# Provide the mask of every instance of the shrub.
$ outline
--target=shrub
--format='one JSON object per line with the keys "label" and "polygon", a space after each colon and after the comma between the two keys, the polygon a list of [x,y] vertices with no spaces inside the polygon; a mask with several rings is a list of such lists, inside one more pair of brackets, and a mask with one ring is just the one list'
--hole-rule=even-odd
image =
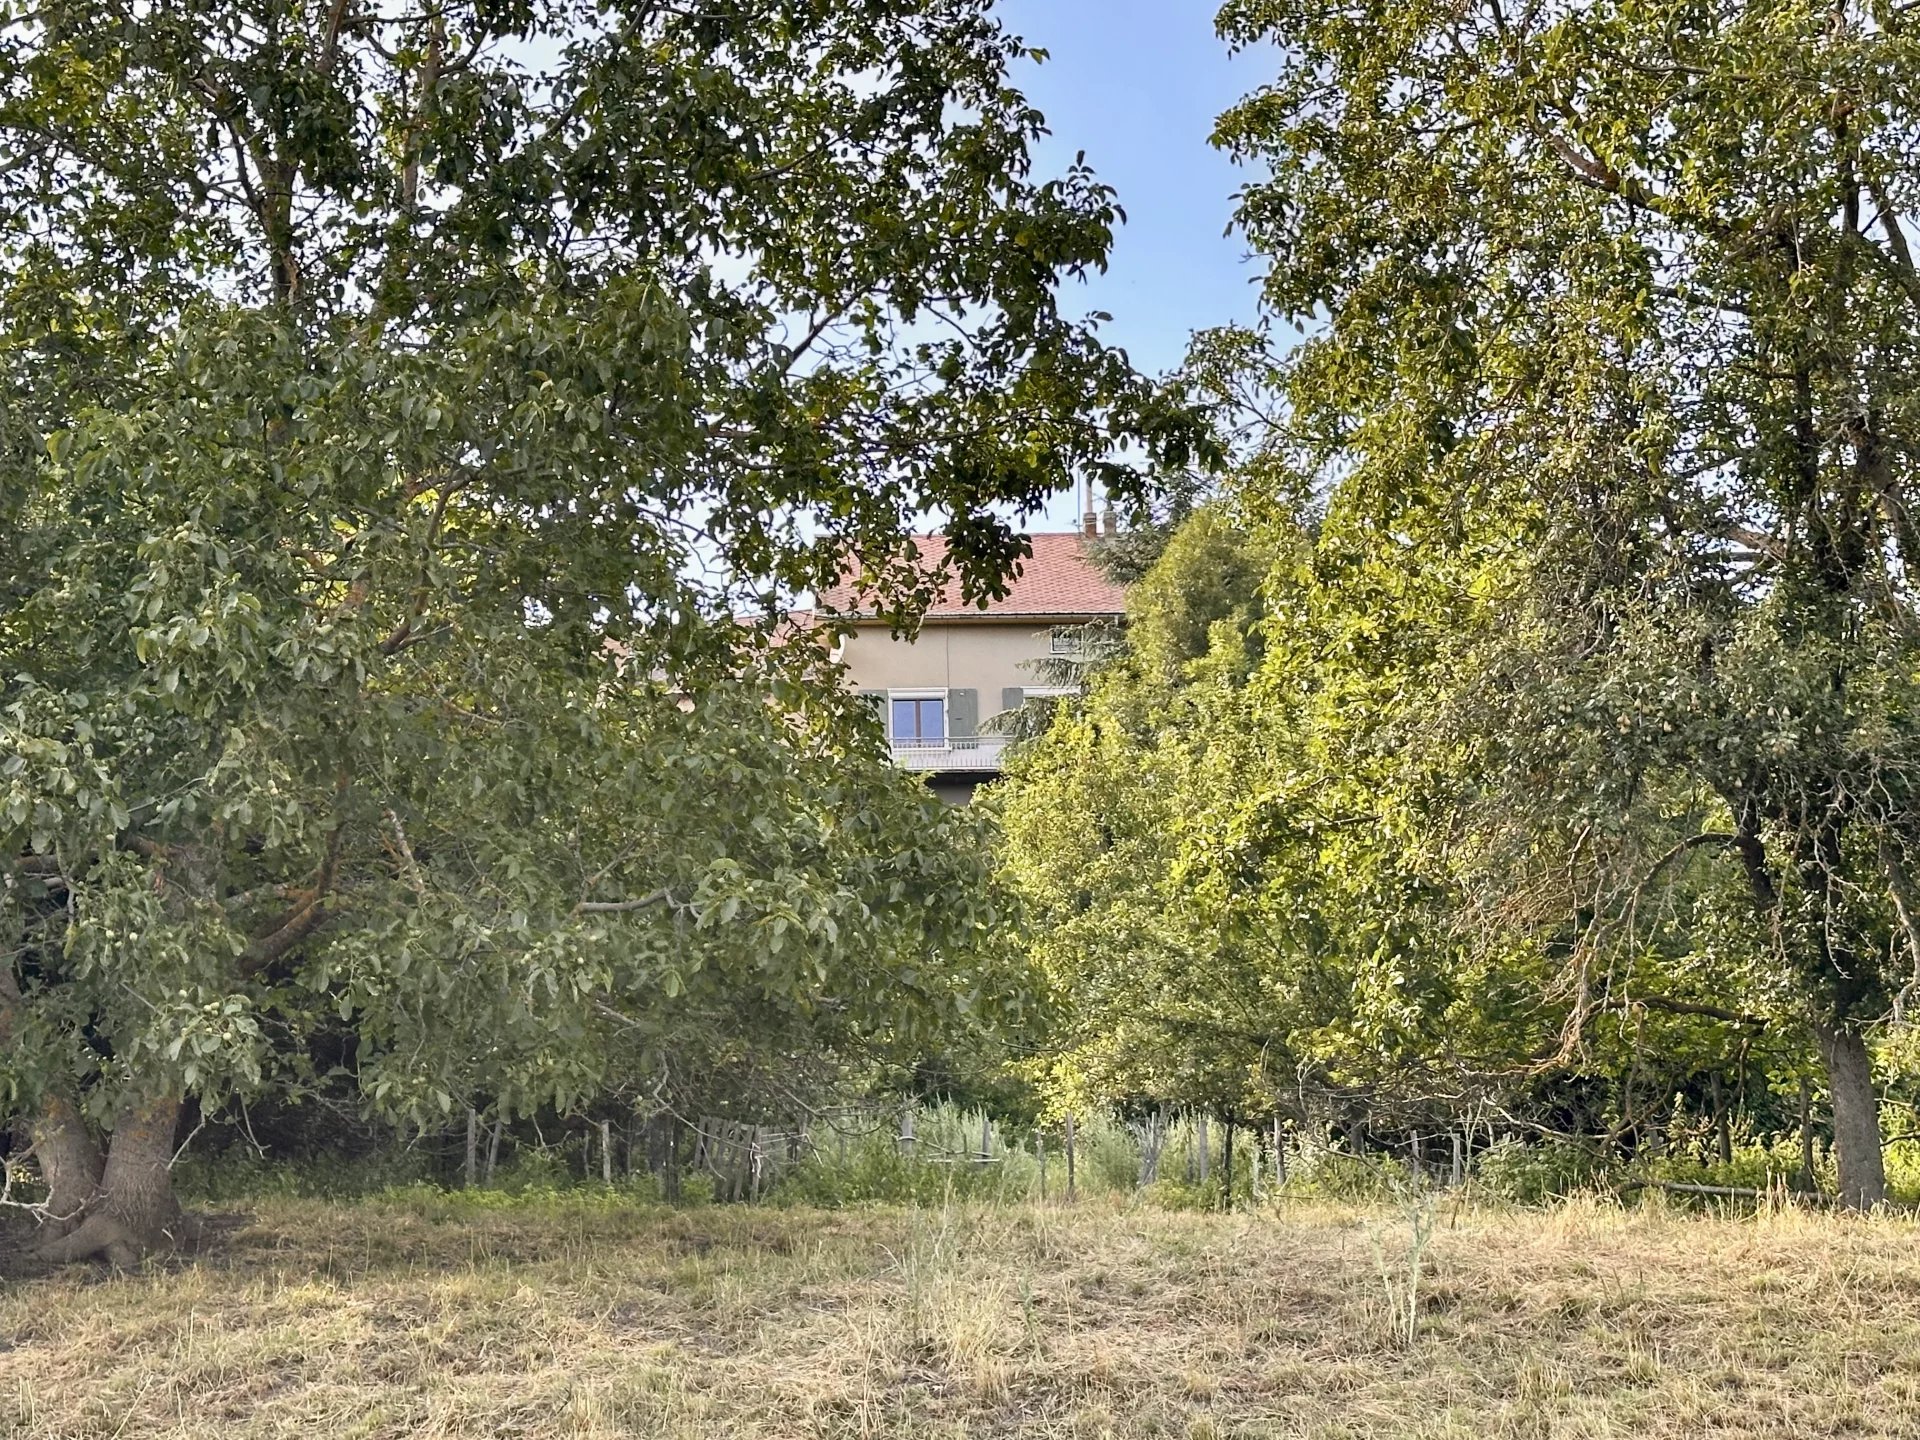
{"label": "shrub", "polygon": [[1565,1197],[1593,1186],[1605,1170],[1604,1159],[1597,1147],[1589,1143],[1552,1141],[1529,1144],[1514,1140],[1502,1140],[1480,1152],[1473,1162],[1473,1179],[1481,1193],[1520,1204],[1534,1205]]}
{"label": "shrub", "polygon": [[1309,1142],[1290,1149],[1284,1194],[1347,1200],[1375,1200],[1400,1195],[1410,1185],[1405,1165],[1396,1158],[1385,1154],[1358,1155]]}
{"label": "shrub", "polygon": [[270,1197],[340,1200],[364,1197],[402,1186],[430,1183],[431,1165],[426,1157],[405,1147],[342,1159],[270,1159],[250,1150],[233,1148],[216,1155],[187,1153],[174,1169],[175,1185],[187,1203],[216,1205]]}

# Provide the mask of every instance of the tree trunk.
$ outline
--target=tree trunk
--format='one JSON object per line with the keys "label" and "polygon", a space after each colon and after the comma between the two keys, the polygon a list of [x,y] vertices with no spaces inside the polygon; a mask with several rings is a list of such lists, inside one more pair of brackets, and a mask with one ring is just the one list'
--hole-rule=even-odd
{"label": "tree trunk", "polygon": [[1817,1188],[1814,1161],[1814,1143],[1812,1125],[1812,1109],[1811,1086],[1804,1074],[1799,1081],[1799,1126],[1800,1166],[1799,1185],[1802,1190],[1812,1192]]}
{"label": "tree trunk", "polygon": [[[1805,938],[1794,948],[1816,963],[1812,969],[1831,1019],[1815,1021],[1815,1038],[1828,1075],[1840,1206],[1862,1210],[1884,1202],[1886,1189],[1878,1106],[1865,1039],[1853,1018],[1877,1013],[1874,977],[1866,961],[1848,944],[1836,943],[1833,904],[1844,871],[1842,845],[1845,810],[1837,805],[1813,833],[1811,844],[1798,861],[1803,889],[1814,904],[1801,920]],[[1741,850],[1756,903],[1762,913],[1778,911],[1779,897],[1758,836],[1758,802],[1750,795],[1735,803]]]}
{"label": "tree trunk", "polygon": [[64,1095],[50,1095],[45,1099],[30,1132],[33,1153],[42,1181],[48,1189],[48,1240],[59,1239],[77,1228],[100,1191],[104,1165],[101,1149],[87,1129],[76,1105]]}
{"label": "tree trunk", "polygon": [[[71,1092],[56,1086],[48,1089],[31,1121],[16,1131],[31,1149],[41,1178],[48,1191],[47,1239],[58,1239],[77,1227],[99,1190],[103,1167],[100,1147],[88,1130]],[[23,1019],[23,1000],[11,958],[0,960],[0,1051],[12,1047]],[[20,926],[10,925],[5,939],[10,948],[20,935]]]}
{"label": "tree trunk", "polygon": [[96,1198],[84,1221],[71,1234],[41,1246],[40,1257],[57,1262],[103,1257],[115,1265],[130,1264],[140,1256],[178,1241],[183,1235],[183,1217],[172,1187],[170,1168],[181,1103],[177,1097],[129,1103],[121,1110],[111,1138]]}
{"label": "tree trunk", "polygon": [[1852,1209],[1867,1209],[1885,1201],[1886,1190],[1877,1100],[1866,1043],[1859,1029],[1817,1023],[1815,1031],[1820,1052],[1827,1069],[1832,1106],[1833,1138],[1841,1206]]}

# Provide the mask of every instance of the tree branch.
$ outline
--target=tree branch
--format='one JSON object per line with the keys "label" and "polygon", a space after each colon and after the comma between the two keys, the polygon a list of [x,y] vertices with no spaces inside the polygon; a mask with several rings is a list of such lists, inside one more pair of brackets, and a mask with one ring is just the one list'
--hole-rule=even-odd
{"label": "tree branch", "polygon": [[1706,845],[1717,844],[1738,848],[1742,843],[1740,835],[1729,832],[1702,832],[1680,841],[1660,857],[1635,887],[1636,897],[1642,892],[1671,864],[1689,851]]}
{"label": "tree branch", "polygon": [[614,902],[595,902],[583,901],[576,905],[574,914],[596,914],[627,913],[673,901],[671,892],[664,888],[641,897]]}
{"label": "tree branch", "polygon": [[1636,995],[1625,997],[1610,997],[1599,1002],[1593,1007],[1597,1011],[1627,1011],[1638,1005],[1674,1014],[1706,1018],[1741,1026],[1763,1028],[1771,1023],[1768,1019],[1709,1004],[1674,999],[1657,995]]}

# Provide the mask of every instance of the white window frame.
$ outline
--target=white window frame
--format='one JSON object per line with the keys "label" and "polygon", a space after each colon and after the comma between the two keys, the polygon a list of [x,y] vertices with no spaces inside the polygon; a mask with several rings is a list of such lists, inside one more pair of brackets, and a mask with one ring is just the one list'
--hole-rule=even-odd
{"label": "white window frame", "polygon": [[[950,747],[952,743],[950,731],[950,692],[946,687],[910,687],[906,688],[890,688],[886,691],[887,701],[886,727],[889,745],[915,749],[936,749]],[[936,745],[911,738],[904,742],[893,733],[893,704],[894,700],[938,700],[941,704],[941,721],[942,738]]]}

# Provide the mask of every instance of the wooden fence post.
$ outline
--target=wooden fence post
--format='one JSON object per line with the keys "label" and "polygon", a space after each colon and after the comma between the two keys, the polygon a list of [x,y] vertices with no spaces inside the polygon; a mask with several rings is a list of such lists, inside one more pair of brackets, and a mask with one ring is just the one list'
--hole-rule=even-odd
{"label": "wooden fence post", "polygon": [[498,1160],[504,1120],[503,1114],[496,1113],[486,1151],[484,1181],[490,1185],[494,1179]]}
{"label": "wooden fence post", "polygon": [[1456,1189],[1465,1183],[1465,1160],[1463,1138],[1458,1131],[1451,1133],[1452,1160],[1450,1182]]}
{"label": "wooden fence post", "polygon": [[1724,1101],[1720,1074],[1716,1071],[1711,1074],[1711,1100],[1714,1113],[1713,1120],[1719,1162],[1724,1166],[1730,1166],[1733,1160],[1729,1110]]}
{"label": "wooden fence post", "polygon": [[1037,1129],[1034,1136],[1034,1147],[1038,1169],[1039,1199],[1044,1204],[1047,1194],[1047,1175],[1046,1150],[1043,1136]]}
{"label": "wooden fence post", "polygon": [[477,1111],[469,1105],[466,1114],[466,1126],[464,1168],[464,1184],[466,1188],[473,1188],[476,1183],[478,1171],[478,1118]]}
{"label": "wooden fence post", "polygon": [[1287,1171],[1281,1117],[1277,1111],[1274,1116],[1272,1126],[1274,1165],[1273,1182],[1276,1187],[1285,1186],[1287,1179]]}
{"label": "wooden fence post", "polygon": [[598,1123],[602,1176],[603,1184],[610,1187],[613,1183],[613,1156],[610,1121],[603,1119]]}
{"label": "wooden fence post", "polygon": [[1065,1116],[1065,1152],[1067,1176],[1067,1202],[1072,1203],[1076,1198],[1076,1135],[1075,1118],[1071,1112]]}
{"label": "wooden fence post", "polygon": [[1223,1147],[1222,1209],[1228,1211],[1233,1210],[1233,1193],[1234,1177],[1233,1156],[1234,1124],[1230,1113],[1222,1116]]}
{"label": "wooden fence post", "polygon": [[992,1131],[990,1115],[983,1108],[981,1124],[981,1144],[979,1162],[983,1166],[991,1162],[992,1154]]}
{"label": "wooden fence post", "polygon": [[901,1124],[899,1135],[899,1145],[902,1152],[909,1157],[913,1156],[915,1139],[914,1128],[914,1103],[910,1100],[903,1105]]}
{"label": "wooden fence post", "polygon": [[664,1196],[668,1204],[678,1204],[681,1198],[680,1167],[680,1138],[681,1124],[678,1116],[671,1116],[668,1123],[664,1163],[665,1179],[663,1189]]}
{"label": "wooden fence post", "polygon": [[1208,1120],[1205,1111],[1196,1113],[1195,1123],[1197,1158],[1197,1183],[1204,1185],[1209,1177],[1210,1163],[1210,1142]]}

